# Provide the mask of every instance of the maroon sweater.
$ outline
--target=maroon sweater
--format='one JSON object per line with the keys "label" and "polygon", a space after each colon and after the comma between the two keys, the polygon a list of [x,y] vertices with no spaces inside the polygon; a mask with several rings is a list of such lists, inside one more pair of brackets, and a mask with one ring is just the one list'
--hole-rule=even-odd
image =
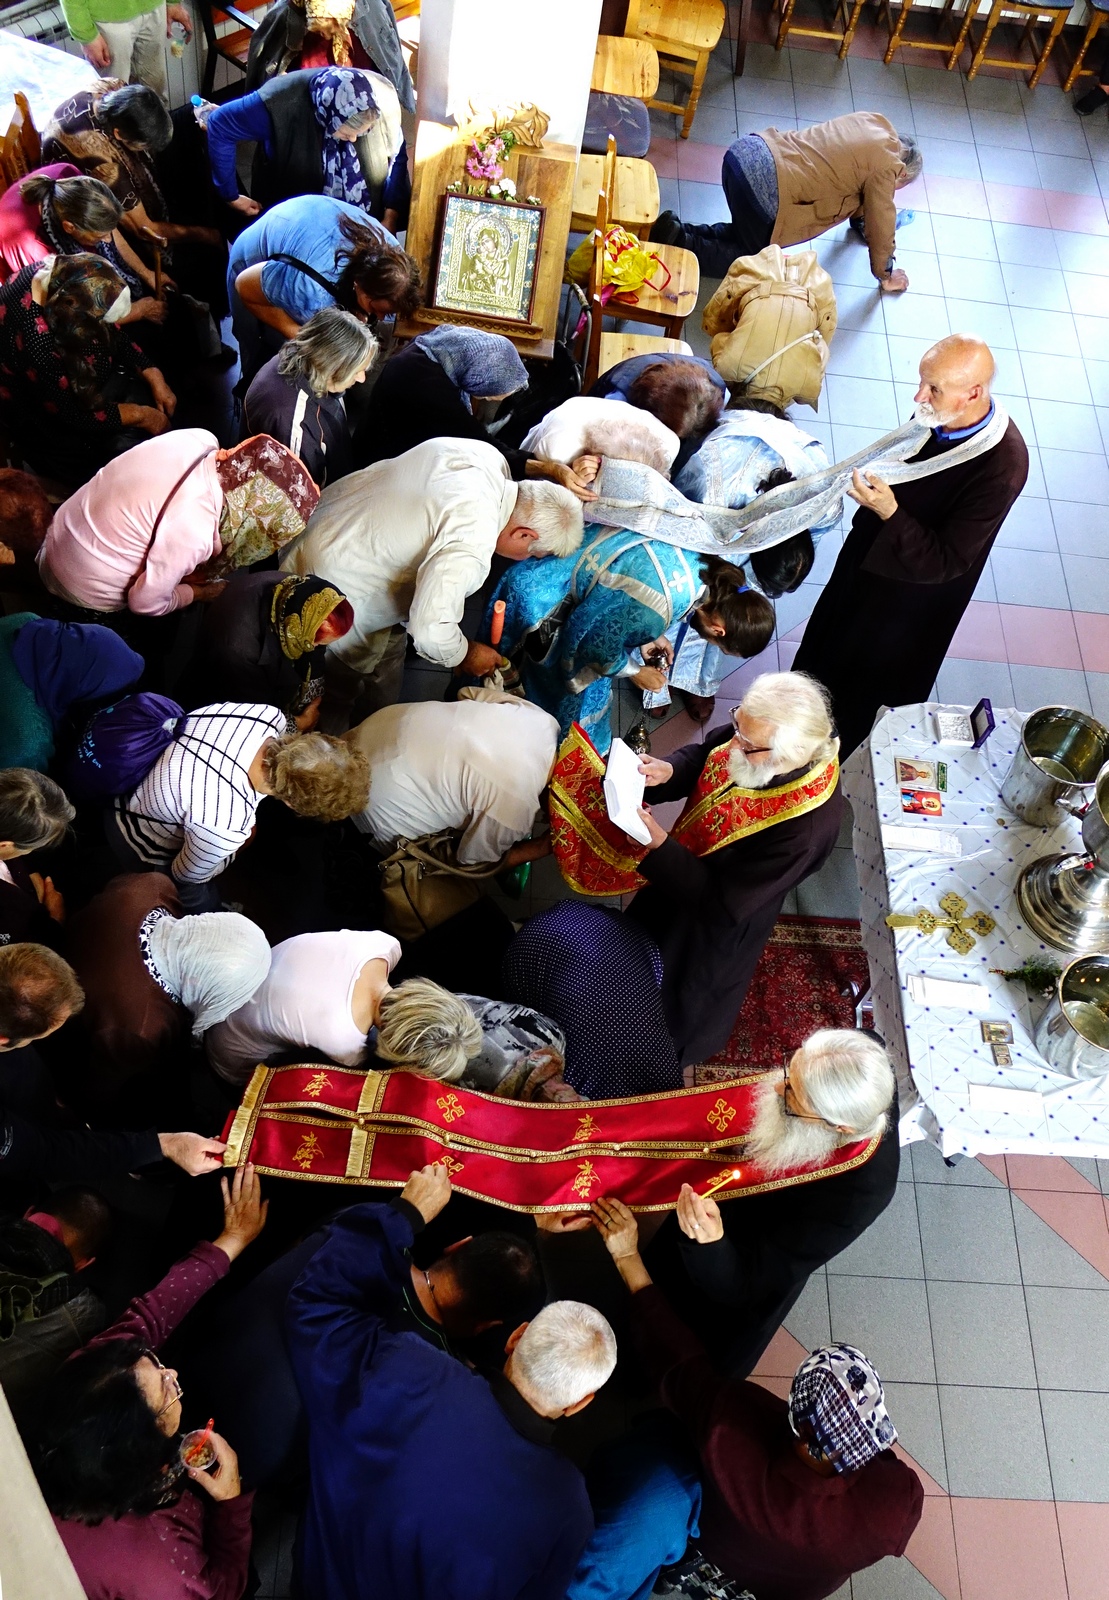
{"label": "maroon sweater", "polygon": [[[88,1600],[241,1600],[248,1579],[253,1494],[244,1493],[228,1501],[212,1501],[204,1491],[188,1486],[176,1503],[144,1516],[128,1514],[92,1527],[55,1517],[55,1522]],[[121,1318],[89,1343],[91,1347],[116,1339],[139,1338],[156,1352],[202,1296],[228,1273],[230,1263],[223,1251],[204,1241],[196,1246],[149,1294],[133,1301]]]}
{"label": "maroon sweater", "polygon": [[923,1489],[915,1472],[887,1450],[856,1471],[825,1479],[795,1456],[785,1402],[752,1382],[729,1381],[716,1372],[702,1346],[671,1309],[661,1291],[653,1285],[631,1296],[632,1316],[638,1343],[666,1406],[688,1425],[701,1459],[704,1494],[699,1545],[709,1559],[763,1600],[823,1600],[846,1583],[851,1574],[889,1555],[901,1556],[922,1514]]}

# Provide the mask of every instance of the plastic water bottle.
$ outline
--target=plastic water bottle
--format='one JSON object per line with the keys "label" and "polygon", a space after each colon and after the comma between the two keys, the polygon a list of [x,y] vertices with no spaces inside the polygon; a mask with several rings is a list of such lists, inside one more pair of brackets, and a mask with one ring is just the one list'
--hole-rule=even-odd
{"label": "plastic water bottle", "polygon": [[188,37],[186,30],[181,22],[173,21],[170,26],[169,43],[170,52],[175,59],[179,59],[183,57]]}
{"label": "plastic water bottle", "polygon": [[205,128],[208,118],[218,108],[215,104],[205,100],[199,94],[194,94],[189,98],[197,121],[201,128]]}

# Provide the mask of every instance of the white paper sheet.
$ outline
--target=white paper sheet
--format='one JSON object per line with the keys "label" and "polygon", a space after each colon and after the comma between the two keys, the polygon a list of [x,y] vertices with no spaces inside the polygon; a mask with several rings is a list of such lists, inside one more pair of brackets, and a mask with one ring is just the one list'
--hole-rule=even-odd
{"label": "white paper sheet", "polygon": [[1010,1114],[1046,1124],[1046,1110],[1042,1096],[1038,1091],[1019,1089],[997,1085],[971,1082],[969,1086],[969,1101],[972,1110],[979,1113]]}
{"label": "white paper sheet", "polygon": [[909,996],[917,1004],[975,1010],[989,1009],[991,1002],[990,991],[985,985],[957,980],[948,980],[922,975],[910,975],[907,981]]}
{"label": "white paper sheet", "polygon": [[609,818],[637,842],[646,845],[650,843],[651,835],[639,813],[645,789],[645,776],[639,771],[640,757],[619,737],[612,740],[603,788]]}
{"label": "white paper sheet", "polygon": [[958,834],[922,826],[900,825],[883,825],[882,830],[882,843],[887,851],[908,851],[959,857],[963,851]]}

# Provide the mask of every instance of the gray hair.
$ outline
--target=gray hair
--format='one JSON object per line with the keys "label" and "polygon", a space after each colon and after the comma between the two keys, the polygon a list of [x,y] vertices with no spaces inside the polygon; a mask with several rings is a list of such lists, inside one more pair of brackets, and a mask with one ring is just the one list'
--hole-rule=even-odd
{"label": "gray hair", "polygon": [[333,384],[347,384],[360,371],[371,364],[378,352],[378,341],[367,325],[349,312],[335,307],[327,307],[314,314],[303,326],[298,335],[284,345],[278,359],[278,369],[283,377],[303,380],[317,398],[321,398]]}
{"label": "gray hair", "polygon": [[572,1300],[559,1300],[545,1306],[528,1325],[511,1355],[512,1374],[518,1376],[530,1395],[548,1413],[561,1412],[599,1390],[612,1374],[617,1360],[616,1340],[608,1321],[592,1306]]}
{"label": "gray hair", "polygon": [[395,987],[382,998],[375,1054],[382,1060],[410,1068],[428,1077],[445,1082],[457,1082],[463,1075],[467,1062],[481,1051],[484,1033],[476,1016],[464,1000],[429,979],[414,976]]}
{"label": "gray hair", "polygon": [[75,808],[59,785],[50,777],[28,768],[12,767],[0,770],[0,840],[12,843],[23,853],[60,844],[76,815]]}
{"label": "gray hair", "polygon": [[20,184],[20,197],[26,201],[39,205],[48,199],[54,215],[60,223],[67,224],[82,234],[109,234],[118,227],[124,207],[106,184],[98,179],[85,176],[58,179],[37,173]]}
{"label": "gray hair", "polygon": [[818,681],[802,672],[763,673],[755,679],[741,702],[741,709],[748,715],[773,725],[772,748],[776,770],[785,772],[830,759],[839,749],[839,739],[835,736],[828,693]]}
{"label": "gray hair", "polygon": [[801,1081],[803,1091],[814,1111],[830,1125],[847,1127],[855,1137],[870,1139],[885,1130],[895,1091],[895,1077],[886,1050],[868,1034],[855,1030],[821,1029],[804,1042],[790,1069]]}
{"label": "gray hair", "polygon": [[569,555],[579,548],[583,540],[584,521],[581,502],[570,491],[555,483],[543,481],[523,481],[518,484],[516,504],[509,526],[524,526],[536,532],[535,554]]}
{"label": "gray hair", "polygon": [[899,132],[898,136],[901,144],[900,158],[906,174],[906,180],[911,181],[919,177],[923,169],[923,153],[913,135]]}

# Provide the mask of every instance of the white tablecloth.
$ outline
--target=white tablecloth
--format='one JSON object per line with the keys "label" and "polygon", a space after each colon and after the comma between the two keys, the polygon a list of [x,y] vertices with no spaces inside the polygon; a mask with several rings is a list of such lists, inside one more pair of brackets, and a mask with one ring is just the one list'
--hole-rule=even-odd
{"label": "white tablecloth", "polygon": [[[1032,1033],[1048,1001],[1029,998],[1022,984],[1003,981],[990,968],[1013,969],[1035,954],[1062,967],[1068,958],[1032,937],[1021,921],[1014,891],[1023,867],[1044,854],[1081,849],[1080,823],[1069,816],[1056,830],[1028,827],[1006,810],[999,795],[1027,713],[995,710],[997,726],[982,750],[937,744],[931,714],[935,707],[919,705],[890,710],[844,766],[843,783],[854,812],[854,847],[860,879],[862,929],[872,978],[876,1028],[886,1040],[901,1085],[902,1143],[929,1138],[945,1155],[1019,1153],[1109,1157],[1109,1081],[1075,1081],[1052,1070],[1035,1050]],[[945,943],[945,929],[926,936],[913,928],[892,930],[884,924],[887,913],[939,912],[939,899],[952,890],[966,900],[969,913],[981,910],[993,917],[997,926],[963,957]],[[894,758],[945,760],[949,769],[942,819],[903,814]],[[927,1006],[910,1000],[906,982],[913,973],[986,984],[992,1001],[988,1010]],[[958,834],[962,858],[884,848],[881,824]],[[971,1082],[1038,1091],[1042,1104],[1022,1113],[971,1110],[968,1092]],[[982,1020],[1007,1021],[1013,1025],[1012,1066],[998,1068],[980,1032]]]}

